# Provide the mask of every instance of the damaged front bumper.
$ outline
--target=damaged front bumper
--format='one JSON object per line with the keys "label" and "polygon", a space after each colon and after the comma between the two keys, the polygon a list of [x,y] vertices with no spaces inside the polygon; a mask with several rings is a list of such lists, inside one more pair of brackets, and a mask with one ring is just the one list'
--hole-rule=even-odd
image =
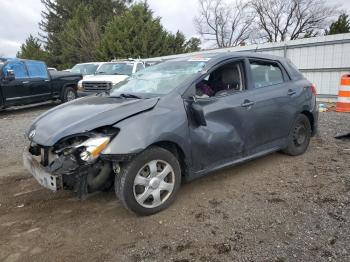
{"label": "damaged front bumper", "polygon": [[62,176],[60,175],[55,175],[51,173],[48,172],[45,167],[43,167],[26,149],[23,154],[23,162],[24,166],[31,174],[37,181],[40,185],[53,191],[57,191],[63,187],[62,182]]}
{"label": "damaged front bumper", "polygon": [[[57,156],[49,163],[43,164],[43,155],[36,156],[32,154],[30,149],[28,148],[23,151],[23,165],[29,172],[37,181],[42,186],[55,192],[59,190],[72,190],[76,193],[79,198],[87,194],[87,184],[86,179],[90,165],[82,165],[76,161],[74,157],[70,155],[64,156],[66,155]],[[41,161],[38,159],[41,158]]]}

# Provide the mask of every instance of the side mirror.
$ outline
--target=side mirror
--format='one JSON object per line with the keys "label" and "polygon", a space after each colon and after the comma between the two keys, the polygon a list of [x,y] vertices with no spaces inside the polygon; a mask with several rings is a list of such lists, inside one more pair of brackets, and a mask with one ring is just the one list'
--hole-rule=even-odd
{"label": "side mirror", "polygon": [[195,97],[191,98],[190,110],[192,115],[193,116],[196,123],[201,126],[207,126],[206,120],[205,119],[203,110],[200,104],[198,104]]}
{"label": "side mirror", "polygon": [[15,74],[13,70],[7,70],[6,73],[4,80],[8,81],[12,81],[15,80]]}

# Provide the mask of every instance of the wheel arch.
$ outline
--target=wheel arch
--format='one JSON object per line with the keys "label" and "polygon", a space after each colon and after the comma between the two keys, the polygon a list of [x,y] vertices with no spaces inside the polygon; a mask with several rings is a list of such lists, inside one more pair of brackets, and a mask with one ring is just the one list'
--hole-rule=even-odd
{"label": "wheel arch", "polygon": [[306,110],[305,110],[300,113],[304,115],[308,118],[308,119],[310,123],[312,132],[313,134],[315,130],[315,120],[313,115],[310,111]]}
{"label": "wheel arch", "polygon": [[61,91],[63,95],[64,90],[68,87],[70,87],[74,88],[75,91],[77,91],[77,84],[75,83],[67,83],[64,85],[63,86]]}
{"label": "wheel arch", "polygon": [[172,141],[159,141],[150,145],[148,148],[153,146],[157,146],[167,150],[173,154],[178,160],[180,164],[181,169],[181,173],[184,178],[188,173],[189,169],[188,171],[189,164],[183,149],[182,150],[181,146],[176,143]]}

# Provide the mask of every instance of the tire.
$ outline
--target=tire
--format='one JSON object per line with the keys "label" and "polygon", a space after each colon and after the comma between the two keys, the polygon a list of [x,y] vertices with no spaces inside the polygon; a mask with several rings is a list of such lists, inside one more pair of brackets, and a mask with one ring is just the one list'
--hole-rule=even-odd
{"label": "tire", "polygon": [[312,133],[311,126],[309,119],[304,115],[303,114],[299,114],[296,119],[290,131],[290,133],[288,139],[288,144],[287,148],[283,150],[283,152],[291,156],[295,156],[303,154],[307,149],[310,142],[311,134]]}
{"label": "tire", "polygon": [[174,200],[181,184],[181,169],[178,159],[169,151],[159,147],[152,147],[142,152],[129,162],[122,165],[120,173],[116,174],[115,179],[115,191],[117,196],[126,208],[139,215],[150,215],[161,211],[168,207]]}
{"label": "tire", "polygon": [[65,87],[62,94],[62,98],[61,99],[63,103],[65,103],[73,100],[77,98],[77,93],[75,89],[73,87],[69,86],[67,87]]}

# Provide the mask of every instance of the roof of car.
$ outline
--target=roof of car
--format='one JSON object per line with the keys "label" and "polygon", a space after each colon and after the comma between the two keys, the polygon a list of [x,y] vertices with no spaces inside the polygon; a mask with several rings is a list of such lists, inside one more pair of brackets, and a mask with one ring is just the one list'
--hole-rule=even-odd
{"label": "roof of car", "polygon": [[127,63],[129,64],[136,63],[139,61],[129,60],[114,60],[116,61],[103,62],[103,64],[107,64],[111,63],[109,64],[120,63]]}
{"label": "roof of car", "polygon": [[212,53],[198,53],[181,57],[182,58],[173,59],[178,61],[189,60],[195,61],[196,60],[200,61],[202,59],[203,61],[208,60],[206,61],[213,60],[222,60],[239,57],[249,57],[265,59],[274,60],[280,60],[284,59],[283,57],[266,54],[255,52],[214,52]]}
{"label": "roof of car", "polygon": [[79,65],[92,64],[101,64],[105,62],[85,62],[83,63],[79,63],[75,65]]}
{"label": "roof of car", "polygon": [[11,61],[21,61],[23,62],[28,61],[43,62],[45,61],[39,60],[28,59],[16,58],[0,58],[0,61],[4,62]]}

